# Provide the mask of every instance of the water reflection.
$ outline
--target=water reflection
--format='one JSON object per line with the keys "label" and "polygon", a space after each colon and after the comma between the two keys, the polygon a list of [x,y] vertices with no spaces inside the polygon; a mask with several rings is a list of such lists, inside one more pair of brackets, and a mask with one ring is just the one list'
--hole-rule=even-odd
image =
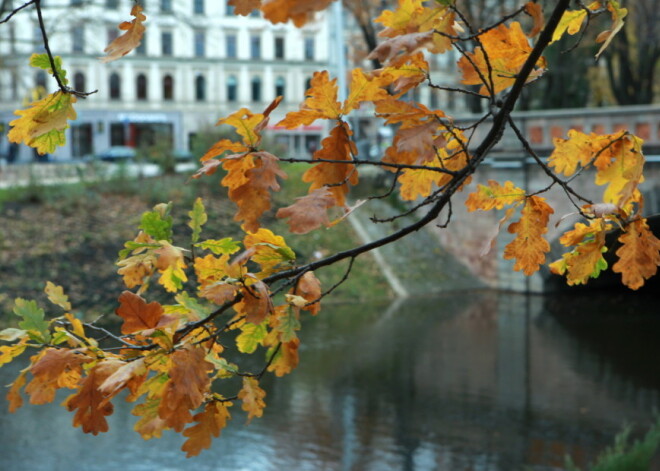
{"label": "water reflection", "polygon": [[[642,311],[653,307],[637,307],[635,317],[608,314],[616,308],[611,300],[602,305],[569,301],[564,305],[524,296],[469,293],[388,305],[327,306],[319,317],[303,324],[301,365],[295,373],[283,379],[265,381],[268,407],[264,417],[244,428],[245,416],[234,407],[234,420],[209,451],[190,461],[179,450],[183,439],[168,433],[162,439],[144,442],[132,430],[134,418],[119,400],[110,422],[111,432],[93,438],[70,426],[71,415],[59,406],[28,406],[9,416],[3,399],[0,405],[0,469],[65,470],[170,470],[189,469],[204,470],[472,470],[561,469],[564,454],[571,454],[579,464],[588,461],[609,442],[625,420],[648,425],[652,411],[660,403],[656,356],[640,338],[658,338],[660,320]],[[19,365],[0,368],[0,381],[6,385],[16,375]],[[644,368],[626,368],[636,357]],[[595,308],[608,307],[597,315],[584,311]],[[616,353],[625,351],[626,364]],[[629,309],[628,300],[619,309]],[[617,349],[605,348],[613,342]]]}

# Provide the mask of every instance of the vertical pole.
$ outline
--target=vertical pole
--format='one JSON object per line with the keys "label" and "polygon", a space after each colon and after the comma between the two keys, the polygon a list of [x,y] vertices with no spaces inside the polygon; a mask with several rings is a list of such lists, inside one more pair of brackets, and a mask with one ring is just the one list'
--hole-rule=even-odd
{"label": "vertical pole", "polygon": [[333,58],[336,62],[336,71],[338,82],[338,97],[341,102],[347,98],[347,92],[346,73],[347,69],[344,39],[343,8],[341,0],[336,0],[332,10],[334,18],[333,32],[335,49],[335,57]]}

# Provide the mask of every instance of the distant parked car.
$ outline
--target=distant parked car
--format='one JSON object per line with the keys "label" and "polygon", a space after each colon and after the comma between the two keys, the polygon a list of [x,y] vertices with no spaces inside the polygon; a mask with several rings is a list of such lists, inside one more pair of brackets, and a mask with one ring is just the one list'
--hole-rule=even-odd
{"label": "distant parked car", "polygon": [[98,158],[103,161],[115,162],[122,161],[126,161],[131,160],[135,158],[137,153],[135,149],[131,147],[125,146],[113,146],[99,154]]}

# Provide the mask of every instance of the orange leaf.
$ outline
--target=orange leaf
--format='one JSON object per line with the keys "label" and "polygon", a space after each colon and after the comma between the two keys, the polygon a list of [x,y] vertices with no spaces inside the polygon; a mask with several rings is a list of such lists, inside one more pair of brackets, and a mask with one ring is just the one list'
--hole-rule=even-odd
{"label": "orange leaf", "polygon": [[101,62],[106,63],[121,58],[140,45],[145,29],[143,23],[147,18],[142,12],[142,7],[136,3],[132,8],[131,15],[136,18],[130,22],[125,21],[119,24],[118,28],[126,33],[114,39],[103,51],[109,54],[104,57],[100,58]]}
{"label": "orange leaf", "polygon": [[216,283],[208,284],[200,289],[200,295],[205,298],[214,303],[220,305],[232,300],[236,297],[239,289],[235,286],[227,283],[217,282]]}
{"label": "orange leaf", "polygon": [[213,437],[218,437],[221,431],[226,425],[231,416],[228,410],[232,403],[214,401],[206,404],[204,411],[195,415],[193,419],[197,424],[188,428],[183,431],[183,435],[188,438],[184,443],[181,449],[187,453],[186,458],[199,455],[203,449],[210,448]]}
{"label": "orange leaf", "polygon": [[545,261],[545,253],[550,251],[550,245],[542,236],[546,233],[550,214],[555,212],[546,202],[544,198],[536,196],[531,196],[526,201],[521,213],[521,219],[509,226],[508,231],[513,234],[517,234],[515,239],[504,248],[504,259],[515,259],[514,270],[523,272],[528,276],[536,272]]}
{"label": "orange leaf", "polygon": [[256,281],[242,290],[243,296],[243,300],[235,305],[235,310],[240,313],[246,315],[246,321],[255,324],[260,324],[273,310],[273,306],[267,285],[261,281]]}
{"label": "orange leaf", "polygon": [[109,428],[105,417],[112,414],[114,408],[112,403],[108,402],[105,395],[99,391],[99,386],[122,365],[122,362],[110,360],[108,361],[103,361],[90,369],[78,392],[68,397],[64,403],[68,410],[72,411],[76,410],[73,421],[73,427],[82,426],[83,432],[95,435],[101,432],[106,432]]}
{"label": "orange leaf", "polygon": [[65,387],[69,389],[74,389],[78,387],[81,379],[81,365],[91,360],[75,350],[48,348],[31,358],[32,365],[30,368],[33,378],[27,386],[25,390],[30,397],[30,404],[45,404],[53,401],[57,389]]}
{"label": "orange leaf", "polygon": [[529,33],[527,33],[527,37],[534,37],[540,33],[543,28],[545,24],[544,16],[542,6],[541,4],[534,2],[530,1],[525,4],[525,12],[532,17],[533,21],[533,26]]}
{"label": "orange leaf", "polygon": [[660,264],[660,240],[652,233],[647,224],[647,220],[643,218],[634,221],[625,227],[625,231],[618,239],[623,245],[615,252],[619,259],[612,267],[613,271],[622,274],[623,284],[634,290],[644,286],[645,280],[655,275]]}
{"label": "orange leaf", "polygon": [[299,360],[298,350],[300,343],[300,339],[295,338],[290,341],[282,343],[273,360],[268,367],[268,371],[273,372],[277,377],[281,377],[289,373],[298,366]]}
{"label": "orange leaf", "polygon": [[313,272],[310,271],[305,273],[299,280],[294,291],[295,294],[303,297],[308,303],[313,302],[313,304],[301,307],[304,310],[309,311],[312,315],[316,315],[320,312],[321,306],[319,300],[322,294],[320,282]]}
{"label": "orange leaf", "polygon": [[291,20],[296,27],[301,27],[306,23],[313,20],[315,12],[324,10],[333,0],[271,0],[262,5],[262,10],[264,18],[274,23],[285,23]]}
{"label": "orange leaf", "polygon": [[329,75],[327,71],[313,73],[310,85],[310,89],[306,92],[307,97],[300,107],[300,111],[289,112],[284,119],[276,125],[290,129],[294,129],[303,125],[308,125],[319,119],[340,119],[342,111],[342,106],[337,99],[337,79],[329,80]]}
{"label": "orange leaf", "polygon": [[368,76],[360,69],[358,68],[352,70],[352,79],[349,89],[350,91],[342,109],[342,114],[346,114],[355,109],[359,108],[360,103],[367,101],[374,101],[386,99],[389,95],[383,86],[380,79]]}
{"label": "orange leaf", "polygon": [[17,409],[21,407],[23,403],[23,399],[20,393],[20,391],[26,383],[26,376],[27,370],[21,372],[11,385],[6,397],[9,404],[9,412],[14,413]]}
{"label": "orange leaf", "polygon": [[335,198],[336,206],[346,206],[345,197],[349,190],[348,184],[356,185],[358,181],[358,174],[354,165],[349,163],[352,159],[352,155],[357,153],[355,145],[350,138],[352,132],[346,123],[341,122],[331,130],[330,135],[322,140],[322,147],[314,155],[314,160],[323,159],[339,161],[338,163],[321,162],[305,172],[303,176],[303,181],[312,183],[309,192],[327,185]]}
{"label": "orange leaf", "polygon": [[248,16],[252,11],[261,7],[261,0],[228,0],[228,4],[234,6],[234,13],[238,15]]}
{"label": "orange leaf", "polygon": [[189,411],[195,409],[203,403],[205,395],[208,391],[211,383],[208,373],[213,370],[213,365],[205,360],[206,352],[204,348],[188,345],[183,349],[175,351],[171,357],[171,367],[168,373],[169,379],[165,385],[158,411],[158,415],[169,427],[180,433],[186,425],[194,419]]}
{"label": "orange leaf", "polygon": [[124,319],[121,329],[121,334],[129,334],[149,329],[153,329],[157,327],[163,313],[163,307],[157,302],[152,302],[148,304],[142,297],[129,291],[125,291],[119,296],[120,307],[115,310],[116,314]]}
{"label": "orange leaf", "polygon": [[135,423],[134,430],[138,432],[144,440],[148,440],[152,438],[161,438],[163,430],[167,429],[164,420],[158,416],[158,409],[161,402],[161,398],[150,398],[143,404],[139,404],[132,410],[132,414],[141,418]]}
{"label": "orange leaf", "polygon": [[122,364],[98,386],[98,390],[106,396],[106,402],[125,388],[129,388],[133,392],[137,391],[138,387],[146,380],[147,374],[147,370],[145,366],[144,357],[137,360]]}
{"label": "orange leaf", "polygon": [[401,65],[414,54],[420,50],[433,44],[434,31],[427,31],[425,32],[417,32],[396,36],[380,43],[367,57],[368,60],[376,59],[384,64],[390,63],[394,66]]}
{"label": "orange leaf", "polygon": [[242,409],[248,413],[248,417],[247,421],[248,423],[255,417],[261,417],[263,414],[263,410],[265,407],[264,397],[266,396],[266,392],[259,387],[259,382],[256,378],[244,376],[243,379],[243,386],[241,390],[238,394],[238,398],[243,401]]}
{"label": "orange leaf", "polygon": [[285,265],[287,268],[295,258],[295,254],[287,245],[283,237],[276,235],[268,229],[261,228],[253,233],[248,233],[243,240],[243,244],[247,250],[252,250],[253,252],[250,259],[261,266],[261,272],[256,275],[260,278],[263,278],[282,268],[278,266]]}
{"label": "orange leaf", "polygon": [[591,278],[597,278],[601,271],[607,268],[607,263],[602,255],[605,250],[605,234],[612,226],[604,223],[603,219],[591,219],[589,227],[581,223],[576,223],[574,230],[567,232],[559,239],[563,246],[578,245],[572,252],[563,254],[562,258],[548,265],[552,272],[561,275],[566,274],[568,285],[585,284]]}

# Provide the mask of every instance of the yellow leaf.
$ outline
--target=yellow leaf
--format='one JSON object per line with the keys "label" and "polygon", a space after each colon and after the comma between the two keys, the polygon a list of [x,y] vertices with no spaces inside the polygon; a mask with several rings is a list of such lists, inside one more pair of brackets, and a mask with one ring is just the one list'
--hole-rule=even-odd
{"label": "yellow leaf", "polygon": [[620,258],[612,267],[613,271],[622,274],[623,284],[634,290],[644,286],[645,280],[655,275],[660,264],[660,240],[650,231],[646,219],[642,218],[634,221],[627,225],[624,233],[618,238],[622,245],[615,253]]}
{"label": "yellow leaf", "polygon": [[359,108],[360,103],[367,101],[371,102],[388,98],[389,94],[382,86],[381,80],[372,76],[368,76],[359,68],[352,70],[352,78],[349,89],[350,91],[348,97],[345,102],[342,109],[342,114],[346,114],[355,109]]}
{"label": "yellow leaf", "polygon": [[156,266],[160,274],[159,283],[169,292],[176,292],[182,288],[187,279],[184,269],[186,267],[182,249],[173,246],[166,241],[160,241],[162,247],[153,251],[157,257],[156,262]]}
{"label": "yellow leaf", "polygon": [[342,106],[337,99],[337,79],[329,80],[329,75],[327,71],[321,71],[313,74],[310,84],[310,89],[306,92],[307,97],[301,106],[299,111],[289,112],[284,119],[276,125],[290,129],[294,129],[303,125],[308,125],[319,119],[340,119],[342,112]]}
{"label": "yellow leaf", "polygon": [[549,265],[552,272],[561,275],[566,274],[568,285],[585,284],[589,278],[597,278],[601,271],[607,268],[607,263],[602,254],[606,251],[605,242],[605,233],[611,229],[611,225],[605,223],[601,218],[590,220],[589,226],[576,222],[574,230],[567,232],[559,239],[563,246],[577,245],[573,251],[563,254],[562,258]]}
{"label": "yellow leaf", "polygon": [[255,417],[261,417],[263,414],[263,410],[265,407],[264,397],[266,396],[266,392],[259,387],[259,381],[255,378],[245,376],[247,377],[243,377],[243,386],[241,390],[238,394],[238,398],[243,401],[242,408],[244,411],[248,412],[248,417],[247,421],[248,423]]}
{"label": "yellow leaf", "polygon": [[603,44],[596,55],[596,60],[600,56],[609,45],[614,37],[622,28],[624,24],[623,19],[627,14],[627,9],[620,7],[618,2],[614,0],[608,0],[607,5],[607,9],[611,12],[612,24],[610,29],[599,34],[596,39],[596,42],[603,42]]}
{"label": "yellow leaf", "polygon": [[466,201],[467,211],[473,211],[480,210],[487,211],[493,209],[502,209],[506,206],[519,203],[525,199],[525,191],[517,187],[510,181],[506,181],[503,186],[493,180],[488,180],[488,186],[483,185],[479,185],[477,190],[469,195]]}
{"label": "yellow leaf", "polygon": [[125,31],[124,34],[114,39],[104,50],[108,55],[104,57],[100,58],[101,62],[106,63],[121,58],[140,45],[145,29],[143,23],[147,18],[142,12],[142,8],[139,4],[135,4],[132,8],[131,15],[136,18],[130,22],[124,21],[117,26],[120,30]]}
{"label": "yellow leaf", "polygon": [[[253,233],[248,233],[245,237],[243,243],[246,250],[253,249],[254,253],[250,259],[260,265],[262,271],[256,275],[262,278],[274,273],[279,265],[285,265],[289,266],[295,259],[295,253],[287,245],[283,237],[276,235],[268,229],[262,228]],[[279,267],[281,269],[286,267]]]}
{"label": "yellow leaf", "polygon": [[580,30],[583,23],[587,16],[587,11],[583,9],[578,10],[568,10],[564,12],[553,34],[551,43],[560,39],[566,33],[574,35]]}
{"label": "yellow leaf", "polygon": [[65,144],[65,131],[68,127],[68,120],[76,120],[76,113],[72,105],[76,102],[76,97],[71,94],[57,91],[38,101],[33,102],[28,109],[14,111],[20,118],[10,122],[11,129],[8,134],[9,141],[18,144],[23,143],[36,149],[39,154],[52,153],[56,147]]}
{"label": "yellow leaf", "polygon": [[30,397],[30,404],[45,404],[53,401],[57,389],[65,387],[71,389],[79,388],[82,370],[81,365],[91,360],[75,350],[47,348],[31,358],[32,365],[29,370],[34,377],[26,387],[26,392]]}
{"label": "yellow leaf", "polygon": [[61,307],[62,309],[67,310],[71,310],[71,305],[68,300],[68,296],[65,295],[61,286],[55,286],[52,282],[48,281],[45,288],[45,292],[50,302]]}
{"label": "yellow leaf", "polygon": [[[638,186],[643,180],[643,168],[645,161],[642,151],[642,140],[632,135],[628,135],[623,138],[615,141],[609,148],[607,153],[603,153],[599,159],[607,162],[599,166],[595,181],[597,185],[608,185],[604,193],[603,202],[615,204],[625,210],[627,204],[635,195]],[[607,155],[607,160],[603,159]]]}
{"label": "yellow leaf", "polygon": [[132,410],[132,414],[141,418],[135,423],[134,430],[139,433],[144,440],[148,440],[152,438],[161,438],[163,430],[169,429],[168,428],[165,423],[165,421],[158,416],[158,410],[161,402],[161,398],[150,398],[143,404],[139,404]]}
{"label": "yellow leaf", "polygon": [[520,220],[511,224],[508,229],[509,233],[516,234],[516,238],[505,247],[504,254],[504,259],[515,259],[514,270],[521,271],[528,276],[536,272],[545,261],[545,253],[550,251],[550,245],[542,236],[546,233],[550,214],[555,212],[546,202],[544,198],[537,196],[530,196],[526,201],[521,213]]}

